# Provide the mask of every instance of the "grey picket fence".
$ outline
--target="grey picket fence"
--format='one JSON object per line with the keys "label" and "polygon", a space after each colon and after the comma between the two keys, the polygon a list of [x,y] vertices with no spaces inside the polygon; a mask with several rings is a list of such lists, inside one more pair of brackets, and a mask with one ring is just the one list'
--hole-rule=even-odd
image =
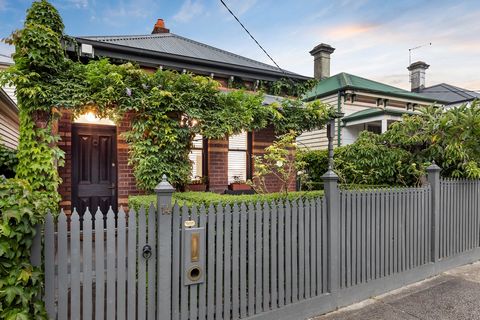
{"label": "grey picket fence", "polygon": [[[324,175],[325,197],[258,203],[192,207],[170,205],[173,188],[164,180],[158,190],[157,209],[152,205],[147,209],[102,213],[98,210],[92,216],[88,211],[80,216],[76,211],[69,217],[62,212],[55,218],[49,213],[34,242],[32,258],[36,264],[42,264],[45,270],[45,291],[43,297],[52,319],[158,319],[162,320],[207,319],[305,319],[433,275],[452,267],[480,259],[480,181],[440,179],[440,168],[434,165],[428,168],[428,185],[424,187],[362,190],[339,190],[337,176],[331,171]],[[196,278],[191,276],[193,262],[198,273]],[[147,245],[151,256],[143,255]]]}
{"label": "grey picket fence", "polygon": [[[325,258],[326,254],[326,216],[324,198],[317,199],[255,204],[238,204],[224,206],[192,208],[173,206],[172,277],[172,319],[237,319],[244,318],[282,307],[326,292]],[[185,286],[184,258],[181,231],[186,221],[195,221],[196,226],[206,229],[206,260],[205,267],[206,281],[197,285]]]}

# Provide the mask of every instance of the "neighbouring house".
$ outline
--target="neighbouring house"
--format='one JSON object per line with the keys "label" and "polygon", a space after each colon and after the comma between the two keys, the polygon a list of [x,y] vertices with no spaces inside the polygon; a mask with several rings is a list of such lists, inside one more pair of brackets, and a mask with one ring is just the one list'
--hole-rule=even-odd
{"label": "neighbouring house", "polygon": [[[304,101],[313,101],[318,99],[335,107],[337,111],[344,114],[337,122],[336,131],[335,145],[340,146],[353,143],[358,137],[361,131],[365,130],[377,133],[384,133],[392,122],[401,121],[402,115],[412,113],[420,106],[443,102],[443,100],[426,96],[399,88],[343,72],[330,77],[330,55],[336,50],[328,44],[320,44],[310,52],[314,59],[314,78],[321,80],[315,87],[304,95]],[[297,140],[298,146],[314,150],[327,148],[328,144],[326,129],[304,132]]]}
{"label": "neighbouring house", "polygon": [[[297,74],[174,34],[167,29],[163,20],[159,19],[155,25],[152,34],[124,36],[99,36],[77,37],[78,46],[67,48],[67,53],[74,58],[80,58],[82,62],[101,57],[108,57],[114,62],[133,61],[149,72],[159,69],[174,70],[212,77],[220,82],[223,87],[227,88],[229,83],[240,81],[247,88],[254,91],[261,81],[275,81],[287,77],[300,81],[311,79]],[[62,197],[61,206],[68,210],[75,206],[81,213],[86,206],[93,208],[99,206],[104,211],[111,205],[115,210],[118,204],[127,204],[128,196],[141,193],[137,189],[132,167],[128,165],[128,146],[120,134],[130,129],[132,114],[128,115],[117,124],[107,119],[98,119],[93,115],[87,114],[74,119],[71,113],[64,111],[58,126],[58,131],[61,137],[60,146],[65,152],[65,166],[59,170],[63,182],[59,191]],[[263,154],[264,148],[270,145],[276,137],[272,127],[254,132],[247,132],[221,140],[207,140],[199,136],[195,137],[190,157],[192,164],[192,179],[208,178],[208,190],[223,193],[234,180],[246,180],[252,177],[253,165],[251,156]],[[280,190],[280,182],[274,177],[270,177],[266,183],[271,191]],[[265,103],[276,100],[271,96],[265,98]],[[292,183],[291,190],[296,187]]]}
{"label": "neighbouring house", "polygon": [[418,61],[413,63],[407,68],[410,72],[411,91],[419,93],[424,96],[441,101],[445,101],[445,107],[450,108],[462,105],[463,104],[469,104],[476,99],[480,99],[480,93],[478,92],[458,87],[450,84],[442,83],[427,87],[426,86],[426,70],[431,66],[422,61]]}
{"label": "neighbouring house", "polygon": [[[17,101],[16,102],[15,91],[13,87],[4,86],[6,87],[0,87],[0,143],[12,149],[16,149],[18,145],[19,133],[19,125]],[[0,56],[0,71],[5,69],[13,64],[13,59],[4,56]]]}

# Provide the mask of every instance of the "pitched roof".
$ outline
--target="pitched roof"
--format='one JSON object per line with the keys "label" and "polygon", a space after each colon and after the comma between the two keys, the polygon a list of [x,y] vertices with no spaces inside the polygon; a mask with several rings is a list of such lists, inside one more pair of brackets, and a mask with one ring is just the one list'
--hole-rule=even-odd
{"label": "pitched roof", "polygon": [[461,102],[468,101],[476,99],[480,99],[480,93],[451,85],[445,83],[441,83],[436,85],[425,88],[419,92],[423,95],[431,98],[445,101],[449,103]]}
{"label": "pitched roof", "polygon": [[310,78],[286,70],[242,56],[202,43],[171,33],[158,33],[160,34],[140,35],[112,36],[93,36],[77,37],[78,41],[87,40],[123,47],[145,50],[152,52],[167,54],[179,57],[184,57],[207,62],[217,62],[234,66],[239,66],[260,71],[265,71],[271,73],[278,74],[279,77],[287,75],[295,78],[306,79]]}
{"label": "pitched roof", "polygon": [[336,75],[320,81],[315,87],[304,95],[304,99],[308,101],[323,97],[340,91],[349,89],[358,90],[391,96],[430,102],[435,102],[440,100],[424,96],[399,88],[371,80],[347,73],[340,73]]}

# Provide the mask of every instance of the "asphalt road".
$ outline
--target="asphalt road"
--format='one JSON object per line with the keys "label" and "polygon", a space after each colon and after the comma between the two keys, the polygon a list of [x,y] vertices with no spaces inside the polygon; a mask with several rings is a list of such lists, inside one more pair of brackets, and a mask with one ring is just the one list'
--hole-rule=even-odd
{"label": "asphalt road", "polygon": [[383,319],[390,320],[405,319],[409,320],[422,319],[459,319],[480,319],[480,262],[456,268],[435,277],[426,280],[359,303],[313,319],[318,320],[336,320]]}

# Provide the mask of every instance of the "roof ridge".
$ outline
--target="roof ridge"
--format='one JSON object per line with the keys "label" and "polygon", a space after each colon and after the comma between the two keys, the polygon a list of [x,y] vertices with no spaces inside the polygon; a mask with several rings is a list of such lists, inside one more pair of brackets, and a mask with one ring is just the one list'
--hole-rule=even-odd
{"label": "roof ridge", "polygon": [[163,33],[161,34],[141,35],[128,35],[108,36],[78,36],[77,38],[94,40],[97,39],[104,39],[119,40],[135,39],[134,40],[140,39],[157,38],[170,37],[174,35],[175,34],[169,33]]}
{"label": "roof ridge", "polygon": [[444,87],[449,91],[453,93],[455,93],[465,98],[475,98],[475,96],[471,95],[468,91],[462,88],[458,87],[448,84],[444,83]]}

